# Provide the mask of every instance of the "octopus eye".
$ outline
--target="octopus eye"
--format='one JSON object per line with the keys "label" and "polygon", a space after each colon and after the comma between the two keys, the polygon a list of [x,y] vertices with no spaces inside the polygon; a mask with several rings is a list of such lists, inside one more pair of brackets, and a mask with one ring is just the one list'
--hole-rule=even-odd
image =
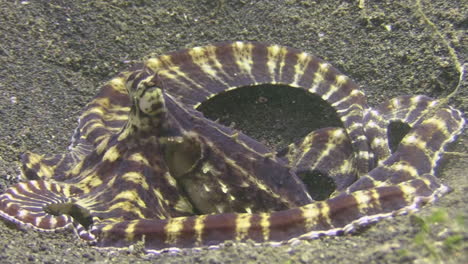
{"label": "octopus eye", "polygon": [[152,87],[147,89],[146,89],[137,100],[138,107],[140,111],[148,115],[154,116],[160,113],[165,112],[164,100],[163,93],[161,89],[157,87]]}

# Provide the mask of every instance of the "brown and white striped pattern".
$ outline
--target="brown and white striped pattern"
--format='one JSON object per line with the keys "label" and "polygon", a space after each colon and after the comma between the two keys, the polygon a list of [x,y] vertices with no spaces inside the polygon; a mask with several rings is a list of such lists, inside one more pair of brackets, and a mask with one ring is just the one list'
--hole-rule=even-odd
{"label": "brown and white striped pattern", "polygon": [[[321,59],[301,51],[281,46],[249,42],[230,42],[183,50],[151,59],[129,71],[123,72],[103,86],[97,96],[85,107],[67,153],[48,156],[28,153],[23,156],[23,173],[30,181],[17,184],[0,195],[0,216],[17,224],[45,231],[73,228],[80,237],[99,247],[121,248],[143,239],[148,252],[170,251],[201,246],[216,247],[227,240],[243,241],[250,239],[258,243],[280,243],[352,232],[355,228],[390,216],[407,213],[435,200],[450,190],[435,178],[435,169],[446,145],[462,132],[465,121],[458,109],[439,105],[438,101],[424,96],[403,96],[390,100],[375,108],[368,107],[364,96],[355,83]],[[319,96],[335,109],[343,124],[342,128],[323,128],[313,132],[278,154],[243,134],[204,118],[196,109],[203,102],[221,93],[241,87],[250,87],[262,84],[287,85]],[[336,190],[331,198],[316,202],[308,184],[308,172],[317,172],[333,181]],[[388,145],[387,128],[391,122],[407,123],[411,129],[392,153]]]}

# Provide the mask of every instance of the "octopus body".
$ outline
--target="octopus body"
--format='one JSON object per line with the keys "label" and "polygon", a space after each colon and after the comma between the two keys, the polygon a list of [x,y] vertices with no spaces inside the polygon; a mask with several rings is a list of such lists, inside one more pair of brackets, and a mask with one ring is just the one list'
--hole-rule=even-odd
{"label": "octopus body", "polygon": [[[346,233],[383,218],[414,211],[424,204],[435,200],[450,190],[436,178],[435,170],[446,145],[461,133],[465,122],[461,112],[427,96],[402,96],[389,100],[374,108],[368,106],[364,95],[353,81],[319,58],[295,49],[262,43],[246,42],[232,42],[193,48],[150,59],[130,71],[123,72],[103,86],[97,96],[84,108],[68,152],[55,155],[23,154],[23,176],[29,180],[11,187],[0,196],[0,216],[7,221],[44,231],[72,229],[83,239],[98,247],[122,248],[142,240],[148,253],[206,246],[216,247],[228,240],[243,241],[250,239],[258,243],[280,243]],[[204,117],[196,108],[205,101],[219,94],[243,87],[251,87],[262,84],[284,85],[316,95],[333,108],[342,123],[342,127],[326,127],[313,131],[301,140],[278,152],[274,151],[246,135]],[[392,122],[402,122],[411,127],[395,149],[390,149],[387,129]],[[317,199],[313,192],[318,179],[328,179],[333,185],[333,193],[327,199]]]}

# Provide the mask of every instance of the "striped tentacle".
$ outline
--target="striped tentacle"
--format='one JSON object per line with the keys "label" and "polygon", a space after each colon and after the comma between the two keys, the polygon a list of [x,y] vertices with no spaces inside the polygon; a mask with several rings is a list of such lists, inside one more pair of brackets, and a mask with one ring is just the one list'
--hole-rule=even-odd
{"label": "striped tentacle", "polygon": [[[427,112],[425,119],[415,118],[406,118],[410,124],[414,123],[412,128],[401,141],[394,153],[384,160],[380,162],[378,166],[366,175],[362,177],[347,189],[346,192],[353,192],[359,190],[364,190],[376,186],[389,185],[420,178],[427,176],[436,181],[435,172],[440,158],[447,144],[455,140],[458,135],[462,132],[465,124],[465,120],[460,111],[451,107],[440,107],[432,109],[414,109],[406,112],[405,116],[411,116],[413,113],[422,111]],[[424,99],[423,105],[434,104],[433,101]]]}
{"label": "striped tentacle", "polygon": [[130,73],[131,72],[123,72],[105,84],[91,102],[87,104],[79,118],[78,125],[72,138],[71,148],[79,144],[81,140],[85,140],[94,146],[97,146],[101,142],[120,130],[127,121],[131,103],[125,85],[126,80]]}
{"label": "striped tentacle", "polygon": [[4,193],[0,195],[0,216],[21,226],[28,227],[43,231],[55,231],[74,228],[82,239],[91,240],[95,238],[89,233],[85,229],[74,217],[75,213],[80,214],[77,210],[81,210],[73,205],[75,200],[71,197],[75,197],[83,192],[80,189],[66,184],[51,183],[51,182],[39,180],[40,181],[31,181],[19,183],[9,189]]}
{"label": "striped tentacle", "polygon": [[262,43],[238,42],[224,43],[194,48],[150,59],[146,62],[146,66],[158,75],[165,87],[167,92],[182,102],[195,108],[208,99],[222,92],[231,90],[241,87],[246,87],[263,84],[280,84],[298,88],[317,95],[334,107],[350,137],[357,161],[357,169],[360,174],[366,173],[369,169],[370,160],[367,141],[364,135],[362,124],[363,112],[367,105],[364,95],[354,82],[327,63],[320,59],[307,53],[291,48]]}
{"label": "striped tentacle", "polygon": [[90,154],[95,147],[104,140],[108,139],[111,135],[119,131],[127,121],[130,108],[130,101],[125,86],[125,81],[129,73],[124,72],[104,85],[98,94],[93,99],[83,110],[78,122],[79,123],[72,137],[72,142],[67,153],[54,155],[45,155],[28,152],[22,155],[23,172],[27,179],[45,179],[52,178],[59,181],[65,180],[75,166],[82,162],[83,158]]}
{"label": "striped tentacle", "polygon": [[[16,184],[0,196],[0,217],[17,224],[45,231],[60,230],[73,226],[80,237],[102,247],[126,247],[142,239],[149,252],[172,251],[181,248],[206,246],[215,247],[227,240],[265,242],[275,244],[351,232],[358,227],[387,217],[412,211],[448,192],[449,188],[441,184],[435,176],[437,163],[446,145],[462,132],[465,122],[461,112],[450,107],[440,106],[437,101],[423,96],[409,96],[395,98],[374,109],[368,109],[363,93],[357,89],[357,85],[324,61],[295,49],[259,43],[235,42],[198,47],[150,59],[144,65],[137,65],[133,72],[125,72],[108,82],[83,111],[68,154],[52,156],[26,154],[23,159],[25,175],[29,178],[47,179]],[[288,85],[318,95],[335,109],[345,128],[326,128],[315,131],[277,156],[266,147],[243,134],[206,119],[195,109],[204,101],[222,92],[261,84]],[[307,173],[315,170],[332,178],[339,193],[328,200],[313,202],[306,190]],[[411,128],[393,152],[389,149],[387,130],[391,122],[406,122]],[[303,176],[300,182],[294,171]]]}
{"label": "striped tentacle", "polygon": [[92,152],[93,147],[85,139],[80,139],[76,145],[69,148],[69,152],[63,154],[51,155],[45,155],[28,152],[24,153],[21,157],[23,174],[26,178],[31,180],[44,179],[44,180],[53,179],[60,181],[65,179],[71,169],[82,161],[88,154]]}
{"label": "striped tentacle", "polygon": [[317,202],[300,207],[278,212],[257,214],[236,214],[232,213],[173,218],[168,220],[156,219],[135,220],[109,224],[96,225],[91,232],[96,236],[96,245],[100,247],[127,247],[137,241],[143,241],[147,250],[154,253],[165,251],[177,251],[183,248],[207,246],[215,248],[227,240],[241,241],[252,240],[259,243],[266,242],[273,244],[278,244],[295,241],[301,239],[313,239],[323,235],[338,235],[352,232],[358,227],[374,222],[380,219],[406,213],[415,210],[421,205],[436,199],[432,188],[436,188],[436,184],[422,179],[416,179],[393,186],[379,187],[340,196],[325,201]]}
{"label": "striped tentacle", "polygon": [[[292,167],[295,172],[300,176],[307,186],[312,185],[319,185],[320,178],[328,178],[332,179],[335,186],[336,191],[342,191],[356,180],[355,167],[353,160],[353,154],[351,144],[345,130],[341,128],[323,128],[310,133],[299,142],[290,145],[284,150],[279,152],[278,156],[285,158]],[[319,178],[309,183],[307,177],[311,177],[311,172],[318,174]],[[313,193],[310,189],[308,193]]]}
{"label": "striped tentacle", "polygon": [[400,122],[406,124],[410,127],[413,127],[418,121],[423,120],[424,117],[438,105],[438,101],[426,96],[419,95],[417,96],[400,96],[384,102],[375,108],[370,108],[366,110],[364,118],[364,124],[366,136],[369,141],[371,150],[374,155],[376,165],[380,164],[391,155],[390,142],[387,141],[390,137],[388,129],[391,123],[396,122]]}

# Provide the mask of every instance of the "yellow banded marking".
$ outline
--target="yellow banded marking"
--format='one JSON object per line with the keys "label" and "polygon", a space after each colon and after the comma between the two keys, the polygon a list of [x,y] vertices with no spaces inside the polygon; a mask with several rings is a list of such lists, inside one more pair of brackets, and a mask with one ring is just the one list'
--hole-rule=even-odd
{"label": "yellow banded marking", "polygon": [[132,161],[137,162],[143,164],[147,166],[150,166],[149,162],[145,156],[144,156],[140,153],[132,153],[134,154],[130,155],[128,159]]}
{"label": "yellow banded marking", "polygon": [[225,194],[229,191],[229,189],[222,181],[218,181],[218,182],[221,187],[221,191]]}
{"label": "yellow banded marking", "polygon": [[[278,45],[273,45],[268,47],[267,48],[267,60],[266,64],[270,74],[271,78],[272,81],[273,79],[273,83],[275,83],[279,82],[282,78],[282,70],[285,64],[285,57],[287,53],[287,49]],[[274,75],[276,70],[278,65],[278,76]]]}
{"label": "yellow banded marking", "polygon": [[[195,87],[201,90],[205,90],[203,86],[193,80],[183,71],[181,71],[179,66],[172,62],[172,56],[168,55],[164,55],[157,58],[152,58],[147,60],[145,64],[148,67],[159,75],[163,76],[174,81],[179,85],[185,89],[191,90]],[[187,80],[191,84],[186,84],[188,83],[181,80],[183,79]]]}
{"label": "yellow banded marking", "polygon": [[270,238],[270,223],[269,218],[270,220],[270,214],[266,213],[261,213],[260,215],[261,219],[260,221],[260,225],[262,229],[262,233],[264,241],[268,241]]}
{"label": "yellow banded marking", "polygon": [[243,240],[248,237],[248,232],[251,225],[250,220],[252,216],[251,214],[238,214],[236,218],[236,240],[239,241]]}
{"label": "yellow banded marking", "polygon": [[[96,177],[89,177],[90,174],[91,176],[94,172],[95,173],[96,168],[92,167],[93,168],[88,168],[80,172],[81,173],[78,174],[88,176],[83,178],[82,178],[80,182],[76,185],[80,187],[80,188],[87,191],[91,188],[99,186],[103,184],[103,182],[99,177],[99,175],[96,175]],[[80,167],[82,164],[83,163],[80,163]]]}
{"label": "yellow banded marking", "polygon": [[[84,126],[86,130],[85,133],[82,134],[82,137],[87,138],[88,138],[90,134],[91,134],[96,130],[99,128],[102,128],[107,129],[103,122],[97,121],[90,121]],[[95,111],[94,111],[92,112],[97,112]],[[96,108],[95,110],[97,110]]]}
{"label": "yellow banded marking", "polygon": [[321,96],[323,100],[328,101],[329,98],[335,93],[340,91],[340,87],[336,85],[330,85],[327,92],[322,95]]}
{"label": "yellow banded marking", "polygon": [[113,162],[119,158],[121,156],[116,145],[114,145],[107,150],[103,156],[102,160],[105,161]]}
{"label": "yellow banded marking", "polygon": [[141,174],[137,172],[128,172],[123,175],[122,174],[122,179],[126,181],[131,182],[142,187],[146,190],[150,189],[149,188],[149,186],[147,182],[146,181],[145,177]]}
{"label": "yellow banded marking", "polygon": [[[104,211],[109,212],[110,212],[116,209],[125,211],[132,214],[136,214],[138,217],[143,219],[146,218],[139,208],[136,208],[133,204],[128,201],[124,201],[122,202],[114,203],[106,210]],[[122,219],[122,217],[119,217],[119,219]]]}
{"label": "yellow banded marking", "polygon": [[119,112],[123,112],[127,113],[130,111],[130,107],[128,107],[112,104],[108,98],[97,98],[91,103],[96,104],[90,108],[85,111],[80,115],[80,119],[84,119],[87,115],[95,114],[99,115],[102,119],[91,119],[80,129],[83,130],[83,127],[88,126],[92,123],[96,123],[103,124],[102,120],[106,121],[110,121],[119,120],[124,121],[128,119],[128,115],[124,114],[116,114]]}
{"label": "yellow banded marking", "polygon": [[254,45],[250,43],[236,42],[235,41],[232,45],[232,50],[235,61],[237,65],[241,72],[250,76],[253,81],[255,81],[255,79],[252,74],[253,61],[252,52]]}
{"label": "yellow banded marking", "polygon": [[326,74],[330,66],[328,63],[324,63],[324,62],[318,64],[318,70],[314,73],[314,77],[312,85],[308,90],[311,93],[317,93],[317,89],[320,84],[320,83],[324,82],[325,78],[325,74]]}
{"label": "yellow banded marking", "polygon": [[[100,142],[99,143],[111,137],[109,136],[111,135],[102,134],[104,135],[99,136],[95,138],[94,142],[96,143]],[[115,132],[116,132],[120,129],[113,129],[110,131]],[[83,156],[79,156],[82,157],[78,159],[80,160],[85,157]]]}
{"label": "yellow banded marking", "polygon": [[100,154],[107,150],[109,139],[110,141],[110,137],[107,137],[105,138],[101,141],[100,142],[96,147],[95,150],[97,154]]}
{"label": "yellow banded marking", "polygon": [[29,153],[29,160],[28,165],[27,163],[28,168],[33,169],[34,165],[39,165],[39,170],[37,171],[37,175],[41,178],[47,177],[48,178],[52,177],[54,172],[54,167],[49,166],[43,163],[44,156],[33,153]]}
{"label": "yellow banded marking", "polygon": [[138,221],[131,221],[127,226],[125,229],[125,236],[127,241],[133,241],[135,237],[135,234],[136,226],[138,223]]}
{"label": "yellow banded marking", "polygon": [[[335,130],[330,133],[329,131],[330,136],[329,139],[331,140],[326,143],[324,148],[320,151],[320,155],[317,158],[314,164],[309,166],[309,167],[314,168],[324,159],[328,158],[330,156],[330,152],[347,140],[347,138],[346,134],[344,134],[342,130]],[[303,160],[303,159],[307,154],[310,151],[314,137],[306,137],[307,142],[306,140],[303,144],[307,144],[308,145],[302,147],[305,149],[301,152],[301,156],[296,163],[298,163]]]}
{"label": "yellow banded marking", "polygon": [[97,114],[101,116],[103,116],[106,111],[108,111],[108,107],[110,106],[109,98],[96,98],[95,100],[94,98],[93,104],[97,104],[97,105],[83,112],[81,116],[84,116],[90,114]]}
{"label": "yellow banded marking", "polygon": [[[222,157],[225,161],[225,163],[231,166],[241,173],[249,182],[253,183],[260,189],[266,191],[275,198],[283,200],[280,195],[277,194],[272,191],[269,187],[264,184],[257,178],[247,172],[242,166],[238,165],[236,161],[228,157]],[[217,154],[218,153],[220,152],[212,142],[208,141],[205,143],[212,149],[216,149]],[[249,186],[248,182],[246,186]]]}
{"label": "yellow banded marking", "polygon": [[[113,108],[107,112],[110,112],[108,113],[104,116],[103,115],[104,120],[109,121],[124,121],[128,120],[128,113],[130,112],[131,108],[129,107],[125,107],[115,106],[110,106]],[[125,114],[117,114],[117,112],[125,112]]]}
{"label": "yellow banded marking", "polygon": [[37,181],[32,181],[28,183],[28,182],[25,183],[20,185],[23,189],[28,191],[29,192],[33,192],[30,188],[31,185],[33,187],[40,190],[42,189],[40,185],[39,186],[39,181],[35,180]]}
{"label": "yellow banded marking", "polygon": [[164,172],[164,177],[170,185],[175,187],[177,186],[177,182],[173,176],[168,172],[166,172],[165,174]]}
{"label": "yellow banded marking", "polygon": [[350,159],[346,159],[342,161],[342,163],[339,168],[338,167],[339,172],[347,173],[351,172],[355,169],[354,166],[353,161],[349,160]]}
{"label": "yellow banded marking", "polygon": [[304,74],[310,62],[314,58],[305,52],[303,52],[296,55],[297,57],[297,61],[294,67],[295,74],[291,86],[295,87],[299,87],[298,83]]}
{"label": "yellow banded marking", "polygon": [[207,217],[207,215],[202,215],[195,218],[194,229],[195,232],[196,242],[199,246],[200,245],[204,242],[203,241],[202,237],[205,226],[204,222]]}
{"label": "yellow banded marking", "polygon": [[304,206],[298,208],[301,210],[303,219],[304,219],[305,225],[305,229],[306,231],[310,231],[313,227],[317,225],[317,221],[319,216],[321,216],[321,212],[317,206],[316,204],[311,204]]}
{"label": "yellow banded marking", "polygon": [[167,200],[165,200],[163,195],[159,189],[154,188],[153,190],[153,194],[156,196],[158,203],[161,208],[165,208],[167,205]]}
{"label": "yellow banded marking", "polygon": [[416,189],[408,184],[409,183],[405,183],[400,185],[399,186],[400,190],[403,192],[403,196],[405,200],[410,205],[415,197],[414,192],[415,194]]}
{"label": "yellow banded marking", "polygon": [[340,87],[347,83],[349,80],[350,79],[346,76],[341,74],[339,75],[337,75],[335,79],[336,85]]}
{"label": "yellow banded marking", "polygon": [[370,192],[370,196],[371,196],[373,200],[373,204],[374,208],[381,209],[379,210],[383,209],[380,200],[380,196],[378,192],[375,188],[371,188],[369,192]]}
{"label": "yellow banded marking", "polygon": [[373,204],[373,198],[370,193],[362,191],[363,192],[356,192],[351,194],[354,198],[355,199],[357,204],[356,205],[361,213],[365,214],[366,213],[368,208],[372,208]]}
{"label": "yellow banded marking", "polygon": [[426,143],[417,136],[419,135],[415,135],[413,132],[413,134],[409,134],[405,137],[403,139],[400,144],[405,145],[411,145],[415,146],[420,149],[424,149],[426,145]]}
{"label": "yellow banded marking", "polygon": [[146,204],[141,198],[136,189],[132,189],[124,191],[123,191],[117,194],[113,199],[113,201],[120,200],[127,200],[127,201],[134,209],[134,203],[135,203],[141,208],[147,208]]}
{"label": "yellow banded marking", "polygon": [[330,217],[330,208],[326,202],[324,202],[320,203],[321,206],[319,210],[319,213],[321,216],[330,227],[335,227],[332,224]]}
{"label": "yellow banded marking", "polygon": [[63,194],[63,195],[67,197],[71,197],[72,196],[71,191],[71,186],[67,184],[62,185],[62,184],[55,183],[56,188],[58,192]]}
{"label": "yellow banded marking", "polygon": [[145,62],[145,66],[149,68],[154,72],[159,72],[163,68],[167,68],[169,67],[165,67],[163,63],[160,59],[156,58],[150,58]]}
{"label": "yellow banded marking", "polygon": [[108,82],[108,84],[112,86],[113,89],[121,93],[126,93],[126,86],[125,88],[126,81],[126,77],[116,77]]}
{"label": "yellow banded marking", "polygon": [[224,80],[224,78],[220,77],[220,73],[227,75],[224,71],[221,64],[218,59],[216,53],[216,46],[206,46],[204,47],[196,47],[188,51],[188,52],[192,59],[193,63],[199,66],[204,73],[222,84],[227,87],[229,86]]}
{"label": "yellow banded marking", "polygon": [[182,217],[179,217],[175,218],[170,218],[164,228],[166,236],[165,244],[173,245],[176,244],[181,231],[183,229],[183,225],[186,219],[187,218]]}
{"label": "yellow banded marking", "polygon": [[245,177],[251,182],[255,183],[255,186],[262,190],[267,191],[277,198],[279,198],[281,197],[277,194],[272,193],[272,192],[267,186],[251,175],[245,170],[240,166],[233,160],[226,157],[225,158],[225,162],[236,168],[236,169],[240,171],[243,176],[247,176]]}
{"label": "yellow banded marking", "polygon": [[[404,162],[398,162],[394,164],[391,165],[390,168],[392,170],[399,172],[403,171],[409,174],[411,177],[418,178],[418,172],[416,168],[410,164],[407,164],[409,163],[402,161]],[[388,179],[391,180],[391,179],[392,178]]]}
{"label": "yellow banded marking", "polygon": [[400,103],[400,98],[394,98],[390,100],[388,105],[390,110],[398,109],[400,107],[401,101]]}
{"label": "yellow banded marking", "polygon": [[326,74],[329,70],[331,66],[329,63],[323,62],[319,64],[318,70],[322,75]]}
{"label": "yellow banded marking", "polygon": [[274,82],[277,82],[276,78],[275,73],[277,62],[276,58],[278,55],[280,48],[278,45],[274,45],[267,47],[267,49],[268,54],[267,55],[267,62],[266,64],[270,74],[271,78]]}
{"label": "yellow banded marking", "polygon": [[115,225],[116,224],[106,224],[108,225],[104,225],[101,230],[102,230],[102,234],[103,232],[104,234],[112,230]]}
{"label": "yellow banded marking", "polygon": [[178,211],[181,212],[185,212],[187,213],[194,214],[194,210],[191,203],[189,203],[186,199],[182,198],[180,198],[175,204],[173,208]]}
{"label": "yellow banded marking", "polygon": [[[308,153],[311,149],[311,145],[312,147],[314,145],[315,135],[317,134],[308,134],[300,145],[300,148],[303,150],[295,154],[299,153],[300,155],[300,157],[299,158],[295,158],[296,162],[296,164],[300,163],[300,162]],[[309,167],[316,167],[314,166],[318,163],[317,162],[313,165]]]}
{"label": "yellow banded marking", "polygon": [[446,130],[447,122],[444,120],[439,118],[439,117],[435,117],[424,121],[423,124],[424,125],[428,124],[436,127],[436,129],[435,131],[440,132],[444,133],[443,134],[446,138],[450,138],[450,133]]}

